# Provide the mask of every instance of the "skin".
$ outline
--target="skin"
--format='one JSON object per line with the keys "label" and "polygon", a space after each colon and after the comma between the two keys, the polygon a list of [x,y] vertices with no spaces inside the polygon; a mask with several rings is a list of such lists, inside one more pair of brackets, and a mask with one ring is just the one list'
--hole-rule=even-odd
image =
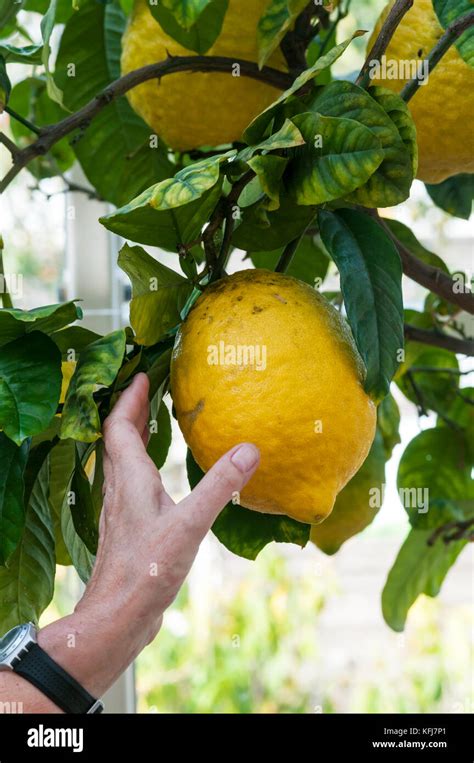
{"label": "skin", "polygon": [[[42,629],[37,636],[40,646],[95,697],[101,697],[160,630],[163,614],[175,598],[193,563],[201,542],[225,504],[230,500],[235,490],[240,492],[258,467],[259,453],[256,447],[247,443],[236,446],[220,459],[188,497],[176,505],[165,491],[159,473],[146,452],[148,412],[148,377],[140,373],[122,396],[104,425],[104,504],[101,518],[99,547],[93,572],[84,594],[72,614]],[[9,671],[0,673],[0,703],[22,702],[25,713],[59,713],[59,708],[26,680]]]}

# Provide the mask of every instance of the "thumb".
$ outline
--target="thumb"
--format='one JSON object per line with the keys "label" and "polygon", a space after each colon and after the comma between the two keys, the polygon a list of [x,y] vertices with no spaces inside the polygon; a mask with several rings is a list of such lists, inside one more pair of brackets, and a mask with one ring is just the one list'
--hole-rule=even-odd
{"label": "thumb", "polygon": [[180,506],[186,514],[186,522],[192,525],[199,534],[204,537],[225,505],[233,498],[235,493],[242,490],[257,469],[260,459],[260,452],[253,444],[245,443],[235,447],[221,458],[206,474],[188,497],[181,502]]}

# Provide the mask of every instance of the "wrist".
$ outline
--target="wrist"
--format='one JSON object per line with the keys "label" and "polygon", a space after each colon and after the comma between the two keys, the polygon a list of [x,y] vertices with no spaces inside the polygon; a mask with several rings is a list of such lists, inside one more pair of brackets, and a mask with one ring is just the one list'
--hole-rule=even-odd
{"label": "wrist", "polygon": [[47,653],[54,660],[96,698],[100,698],[113,684],[133,661],[144,647],[144,634],[139,632],[139,624],[132,619],[126,620],[122,613],[104,606],[97,608],[90,602],[81,600],[74,613],[42,629],[38,635],[38,643]]}

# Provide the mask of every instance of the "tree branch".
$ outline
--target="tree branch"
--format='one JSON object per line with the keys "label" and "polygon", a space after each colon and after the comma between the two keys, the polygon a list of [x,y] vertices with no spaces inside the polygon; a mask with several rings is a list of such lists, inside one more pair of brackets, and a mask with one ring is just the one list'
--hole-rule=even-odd
{"label": "tree branch", "polygon": [[474,541],[474,517],[464,520],[450,522],[437,528],[433,533],[428,540],[428,545],[432,547],[441,536],[444,543],[447,544],[454,541],[465,539],[469,541]]}
{"label": "tree branch", "polygon": [[[281,42],[280,46],[290,70],[292,76],[296,77],[307,67],[306,56],[306,51],[308,46],[315,34],[315,29],[311,24],[312,18],[317,15],[322,6],[315,6],[314,0],[310,0],[307,6],[303,10],[295,21],[294,28],[288,31]],[[329,14],[323,8],[322,10],[328,19]]]}
{"label": "tree branch", "polygon": [[406,339],[446,349],[453,352],[470,356],[474,356],[474,341],[470,340],[465,340],[454,337],[439,331],[423,329],[413,326],[409,324],[405,324],[404,331]]}
{"label": "tree branch", "polygon": [[396,30],[406,13],[410,10],[413,5],[414,0],[397,0],[388,15],[382,27],[378,36],[369,52],[357,79],[355,83],[361,87],[366,88],[370,81],[370,69],[372,62],[379,61],[385,52]]}
{"label": "tree branch", "polygon": [[[436,45],[432,49],[425,60],[428,62],[428,76],[432,72],[447,51],[456,40],[469,28],[474,25],[474,10],[462,16],[457,18],[447,29]],[[420,86],[421,80],[415,77],[403,87],[400,93],[402,99],[407,102],[414,96]],[[427,73],[424,73],[425,78]]]}
{"label": "tree branch", "polygon": [[372,214],[378,221],[397,248],[402,262],[403,271],[405,275],[426,288],[449,302],[458,306],[470,314],[474,314],[474,294],[468,290],[461,292],[454,291],[457,284],[450,276],[438,268],[425,263],[412,254],[398,239],[381,217],[380,217],[375,209]]}
{"label": "tree branch", "polygon": [[13,165],[0,184],[0,194],[4,191],[17,174],[35,158],[45,154],[60,140],[77,129],[85,130],[94,117],[99,113],[111,102],[143,82],[180,72],[221,72],[231,74],[236,65],[240,66],[241,75],[264,82],[279,90],[284,90],[292,84],[294,78],[287,73],[265,66],[260,70],[257,64],[249,61],[225,57],[196,56],[169,57],[165,60],[130,72],[109,85],[84,107],[55,124],[41,128],[39,138],[24,149],[19,149],[3,136],[2,141],[12,153]]}

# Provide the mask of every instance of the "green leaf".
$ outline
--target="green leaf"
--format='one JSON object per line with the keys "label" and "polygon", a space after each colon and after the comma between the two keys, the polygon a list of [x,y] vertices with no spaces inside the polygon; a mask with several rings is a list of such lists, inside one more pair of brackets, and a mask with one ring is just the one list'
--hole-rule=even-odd
{"label": "green leaf", "polygon": [[50,336],[60,350],[63,360],[76,360],[75,356],[80,354],[84,349],[102,337],[100,335],[92,331],[81,326],[71,326],[53,333]]}
{"label": "green leaf", "polygon": [[210,4],[211,0],[161,0],[161,4],[168,10],[170,11],[181,26],[186,29],[190,29],[197,21],[207,6]]}
{"label": "green leaf", "polygon": [[151,202],[151,195],[149,189],[143,193],[127,205],[101,218],[100,222],[108,229],[124,238],[143,244],[154,246],[170,251],[176,252],[180,246],[193,242],[200,234],[204,225],[208,220],[218,201],[221,191],[221,184],[219,183],[200,198],[184,206],[168,210],[156,210]]}
{"label": "green leaf", "polygon": [[240,224],[236,229],[231,240],[235,247],[249,252],[260,251],[272,251],[284,246],[298,237],[304,232],[316,215],[316,207],[300,206],[290,199],[286,193],[282,193],[280,199],[280,207],[276,210],[266,212],[265,207],[260,203],[243,210]]}
{"label": "green leaf", "polygon": [[82,582],[86,584],[90,577],[95,562],[95,558],[88,550],[86,546],[75,530],[69,503],[70,497],[69,492],[66,492],[61,514],[61,530],[65,545],[74,566]]}
{"label": "green leaf", "polygon": [[283,94],[260,114],[256,117],[246,129],[243,136],[246,143],[251,144],[257,143],[263,138],[268,127],[278,112],[281,105],[285,103],[288,99],[305,85],[313,80],[316,76],[329,67],[341,56],[352,41],[356,36],[360,36],[361,32],[357,32],[351,38],[336,46],[325,55],[319,58],[314,65],[306,70],[296,78],[290,88],[286,90]]}
{"label": "green leaf", "polygon": [[466,544],[466,540],[451,542],[446,545],[440,537],[433,546],[427,545],[433,530],[416,530],[412,529],[409,533],[399,552],[394,564],[389,573],[382,595],[382,608],[384,619],[391,628],[398,632],[403,631],[409,609],[421,593],[434,597],[438,594],[444,579],[449,570]]}
{"label": "green leaf", "polygon": [[29,311],[11,308],[0,309],[0,346],[33,332],[41,331],[46,334],[54,332],[82,317],[82,310],[72,302],[36,308]]}
{"label": "green leaf", "polygon": [[398,221],[388,218],[384,218],[384,222],[400,242],[414,255],[425,263],[441,269],[444,273],[449,273],[447,266],[439,256],[425,248],[417,239],[409,227]]}
{"label": "green leaf", "polygon": [[[74,151],[87,177],[100,196],[118,206],[124,204],[151,185],[173,174],[174,168],[168,159],[166,146],[159,141],[151,140],[150,129],[145,123],[131,108],[124,97],[114,100],[93,119],[87,129],[80,131],[74,144]],[[55,76],[56,82],[64,94],[64,102],[71,111],[75,111],[91,100],[112,81],[120,77],[121,38],[125,27],[125,17],[117,3],[92,3],[86,4],[70,18],[63,33],[57,59]]]}
{"label": "green leaf", "polygon": [[125,331],[121,329],[107,335],[91,344],[82,352],[69,385],[63,410],[60,437],[64,439],[71,438],[85,443],[97,441],[101,433],[101,427],[98,409],[93,397],[94,390],[98,384],[108,387],[112,385],[122,364],[126,342]]}
{"label": "green leaf", "polygon": [[61,357],[58,349],[49,337],[39,332],[34,332],[3,346],[0,355],[0,428],[19,446],[27,437],[37,434],[47,427],[56,412],[61,390]]}
{"label": "green leaf", "polygon": [[395,125],[402,140],[409,152],[411,158],[412,168],[412,174],[414,178],[418,170],[418,148],[416,127],[412,116],[407,105],[399,95],[393,91],[379,86],[375,86],[370,88],[368,92],[372,97],[383,109]]}
{"label": "green leaf", "polygon": [[241,150],[236,156],[230,170],[238,162],[247,162],[258,151],[268,151],[285,149],[303,145],[305,141],[300,131],[291,119],[286,119],[280,129],[264,140],[254,145],[249,146]]}
{"label": "green leaf", "polygon": [[15,18],[17,14],[22,8],[24,4],[24,0],[19,0],[19,2],[12,2],[12,0],[0,0],[0,29],[9,25]]}
{"label": "green leaf", "polygon": [[288,163],[288,159],[275,155],[270,154],[266,155],[259,155],[254,157],[248,161],[248,165],[256,173],[261,188],[269,199],[265,205],[266,209],[273,210],[280,208],[280,194],[282,178]]}
{"label": "green leaf", "polygon": [[384,207],[397,205],[408,197],[413,179],[413,157],[411,153],[411,144],[406,145],[403,141],[396,124],[377,101],[365,90],[349,82],[335,81],[318,91],[315,97],[307,100],[310,109],[325,116],[341,117],[354,120],[368,127],[380,141],[384,156],[383,161],[365,184],[347,196],[347,201],[369,207]]}
{"label": "green leaf", "polygon": [[287,186],[297,203],[303,205],[320,204],[346,196],[369,180],[385,156],[379,140],[370,129],[351,119],[320,116],[314,113],[306,113],[294,116],[293,120],[305,138],[306,146],[295,152],[295,158],[291,161],[286,177]]}
{"label": "green leaf", "polygon": [[62,508],[69,490],[75,466],[75,443],[71,440],[62,440],[55,445],[50,454],[50,474],[49,497],[55,542],[55,555],[57,564],[66,565],[71,565],[72,561],[64,541],[61,525]]}
{"label": "green leaf", "polygon": [[6,63],[20,63],[32,65],[36,65],[41,64],[43,47],[42,45],[28,45],[19,47],[6,43],[0,44],[0,55],[4,58]]}
{"label": "green leaf", "polygon": [[166,461],[172,438],[171,419],[166,404],[162,401],[159,407],[156,422],[156,432],[153,432],[150,436],[147,452],[153,461],[157,469],[161,469]]}
{"label": "green leaf", "polygon": [[63,94],[61,90],[56,84],[49,67],[49,61],[51,53],[50,39],[56,22],[56,16],[58,0],[51,0],[47,11],[42,18],[40,26],[43,40],[42,61],[45,71],[47,86],[47,91],[50,99],[57,103],[64,108],[63,98]]}
{"label": "green leaf", "polygon": [[356,343],[367,369],[365,384],[366,391],[378,400],[388,393],[391,380],[398,366],[397,354],[404,344],[403,331],[403,307],[401,285],[402,269],[398,252],[389,238],[375,221],[363,213],[348,209],[342,209],[335,213],[320,209],[319,218],[320,232],[323,243],[338,267],[341,279],[341,288],[349,321]]}
{"label": "green leaf", "polygon": [[451,177],[438,184],[426,184],[426,189],[429,195],[435,204],[450,215],[464,219],[469,220],[472,210],[474,195],[474,175],[466,173]]}
{"label": "green leaf", "polygon": [[307,0],[271,0],[259,21],[258,28],[259,67],[262,68],[277,48],[285,35],[289,30],[297,17],[307,6]]}
{"label": "green leaf", "polygon": [[[74,3],[73,0],[57,0],[56,15],[56,24],[64,24],[72,14],[74,11],[73,7]],[[50,0],[27,0],[24,4],[24,11],[33,11],[44,15],[47,11],[50,4]]]}
{"label": "green leaf", "polygon": [[6,105],[8,104],[12,88],[10,79],[7,73],[6,65],[4,55],[3,57],[0,50],[0,115],[4,110]]}
{"label": "green leaf", "polygon": [[132,283],[132,299],[130,307],[130,318],[131,324],[136,334],[136,343],[148,346],[155,344],[163,338],[169,330],[177,325],[180,321],[180,314],[193,288],[191,284],[179,274],[160,263],[145,252],[141,247],[124,245],[119,253],[118,264],[128,275]]}
{"label": "green leaf", "polygon": [[460,390],[451,404],[446,410],[446,415],[449,421],[438,418],[437,426],[442,427],[449,426],[450,422],[454,422],[457,426],[461,428],[457,433],[463,438],[469,463],[474,464],[474,439],[473,435],[474,429],[474,387],[465,387]]}
{"label": "green leaf", "polygon": [[[457,19],[473,10],[473,6],[471,0],[433,0],[433,7],[441,25],[445,29],[453,23]],[[474,29],[471,25],[456,41],[455,44],[460,54],[466,63],[474,68]]]}
{"label": "green leaf", "polygon": [[149,395],[152,399],[164,385],[170,374],[170,369],[172,349],[170,348],[161,352],[161,353],[152,363],[147,373],[150,385]]}
{"label": "green leaf", "polygon": [[19,624],[30,621],[37,623],[41,614],[51,601],[54,589],[55,562],[53,533],[48,501],[48,460],[41,469],[32,491],[25,518],[25,527],[21,539],[6,568],[0,568],[0,631],[4,632]]}
{"label": "green leaf", "polygon": [[148,189],[146,203],[154,209],[161,211],[173,209],[186,205],[198,200],[218,183],[220,175],[220,164],[235,154],[234,150],[226,153],[192,163],[178,172],[174,177],[166,179]]}
{"label": "green leaf", "polygon": [[[309,539],[310,526],[296,521],[286,516],[263,514],[246,509],[240,506],[228,503],[213,525],[212,530],[218,539],[232,552],[247,559],[254,560],[265,546],[272,541],[278,542],[294,543],[304,548]],[[196,463],[189,449],[186,461],[189,482],[192,490],[203,477],[203,472]]]}
{"label": "green leaf", "polygon": [[4,565],[16,548],[23,532],[25,517],[24,502],[24,474],[29,448],[27,441],[20,448],[16,445],[2,432],[0,432],[0,566]]}
{"label": "green leaf", "polygon": [[389,393],[379,405],[377,415],[378,427],[382,437],[386,461],[391,458],[394,447],[402,441],[399,433],[400,419],[400,414],[398,406],[393,396]]}
{"label": "green leaf", "polygon": [[75,466],[71,484],[71,496],[70,509],[73,522],[76,532],[85,545],[88,551],[93,555],[97,553],[98,539],[98,526],[94,503],[92,499],[90,482],[85,472],[76,447]]}
{"label": "green leaf", "polygon": [[[40,128],[58,122],[66,115],[58,104],[51,100],[47,91],[46,82],[43,77],[36,76],[24,79],[13,88],[10,100],[10,107]],[[71,167],[75,160],[75,155],[67,136],[56,143],[46,155],[38,157],[28,164],[28,169],[33,176],[40,179],[46,177],[55,176],[60,172],[64,172]],[[30,145],[37,137],[25,126],[12,118],[11,123],[12,132],[19,147],[23,148]]]}
{"label": "green leaf", "polygon": [[[455,431],[449,428],[436,427],[422,432],[411,441],[405,450],[400,462],[397,480],[400,497],[413,527],[420,529],[435,528],[450,521],[463,519],[474,514],[474,492],[471,480],[471,467],[463,438]],[[440,506],[443,512],[440,517]]]}
{"label": "green leaf", "polygon": [[[456,373],[459,367],[455,354],[442,348],[429,347],[421,343],[407,342],[405,360],[396,379],[397,384],[405,396],[412,402],[426,409],[442,413],[447,410],[456,397],[459,385],[459,377]],[[441,368],[448,371],[441,372]]]}
{"label": "green leaf", "polygon": [[[314,287],[317,281],[322,283],[326,275],[329,264],[329,258],[317,244],[313,236],[304,236],[300,242],[286,273]],[[276,251],[251,252],[250,259],[256,268],[262,268],[274,271],[277,264],[283,252],[283,248]]]}
{"label": "green leaf", "polygon": [[185,48],[202,55],[210,49],[220,35],[228,5],[228,0],[208,0],[208,3],[192,26],[186,28],[177,21],[175,15],[162,3],[150,6],[150,10],[166,34],[176,41]]}

